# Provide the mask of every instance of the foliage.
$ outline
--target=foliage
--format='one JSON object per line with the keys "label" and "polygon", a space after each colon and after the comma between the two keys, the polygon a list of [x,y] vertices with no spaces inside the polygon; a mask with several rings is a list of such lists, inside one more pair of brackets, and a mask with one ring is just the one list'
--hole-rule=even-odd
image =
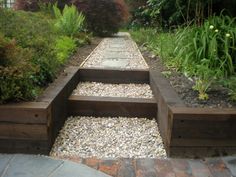
{"label": "foliage", "polygon": [[123,23],[127,21],[128,17],[128,10],[123,0],[85,0],[87,1],[79,0],[72,0],[73,4],[77,6],[78,9],[82,11],[86,18],[87,24],[88,29],[96,35],[104,36],[108,36],[118,32],[119,28],[123,25]]}
{"label": "foliage", "polygon": [[[85,0],[87,1],[81,0],[61,0],[63,1],[58,1],[59,8],[62,9],[64,8],[65,4],[70,5],[72,4],[76,6],[78,10],[82,12],[85,15],[88,29],[96,35],[107,36],[111,35],[117,32],[118,32],[119,28],[128,20],[128,9],[124,1],[125,0]],[[17,0],[15,8],[19,10],[36,11],[40,10],[39,5],[40,0]],[[41,2],[46,3],[54,3],[57,1],[53,0],[44,0]]]}
{"label": "foliage", "polygon": [[168,65],[172,63],[169,63],[169,61],[173,61],[170,59],[174,58],[173,52],[175,48],[175,44],[173,42],[174,34],[170,32],[162,32],[155,30],[151,28],[143,28],[139,29],[130,31],[132,36],[136,42],[143,46],[147,47],[147,49],[151,50],[154,54],[160,56],[164,62],[165,61]]}
{"label": "foliage", "polygon": [[[33,11],[31,12],[39,11],[40,9],[44,11],[46,10],[47,11],[49,10],[51,5],[57,2],[56,0],[15,0],[14,9],[18,10]],[[58,1],[61,2],[61,1],[62,0]],[[61,3],[58,4],[61,5]]]}
{"label": "foliage", "polygon": [[[40,7],[43,12],[35,12],[15,11],[8,9],[0,9],[0,33],[4,34],[0,37],[0,82],[1,80],[0,92],[1,96],[0,103],[11,101],[26,100],[32,99],[38,95],[40,87],[44,87],[49,83],[53,81],[60,68],[72,54],[77,46],[89,41],[90,36],[85,33],[78,33],[81,28],[81,24],[84,18],[78,22],[79,15],[75,6],[70,7],[66,6],[62,14],[58,14],[56,21],[49,13],[53,5],[48,3],[41,6]],[[66,32],[62,31],[58,32],[55,28],[58,24],[63,25],[63,30],[66,29]],[[63,34],[67,34],[69,36],[61,35]],[[67,20],[65,25],[63,22]]]}
{"label": "foliage", "polygon": [[226,79],[222,80],[223,84],[223,86],[229,89],[229,95],[232,101],[236,101],[236,76],[233,76],[228,79]]}
{"label": "foliage", "polygon": [[51,20],[40,14],[33,13],[29,12],[16,11],[8,10],[2,10],[0,13],[0,31],[6,36],[10,38],[14,38],[21,47],[26,48],[31,48],[33,56],[31,62],[39,66],[39,70],[32,78],[36,84],[43,86],[50,82],[52,82],[58,69],[59,63],[56,59],[56,54],[54,50],[55,39],[56,39],[58,35],[54,30],[53,24]]}
{"label": "foliage", "polygon": [[224,76],[228,76],[232,75],[235,71],[234,64],[236,62],[236,58],[235,53],[236,53],[235,42],[236,35],[235,26],[236,28],[235,20],[227,16],[221,16],[219,17],[213,17],[206,21],[203,26],[199,27],[195,26],[191,27],[187,27],[183,30],[180,30],[177,34],[177,38],[176,42],[177,46],[175,50],[177,56],[177,60],[180,60],[181,66],[183,70],[190,72],[190,73],[195,71],[191,69],[194,65],[203,63],[205,60],[209,60],[209,69],[213,70],[220,68]]}
{"label": "foliage", "polygon": [[65,63],[65,62],[71,55],[75,50],[76,46],[76,41],[73,39],[69,37],[65,36],[58,38],[56,41],[55,49],[57,54],[57,58],[61,64]]}
{"label": "foliage", "polygon": [[236,53],[235,43],[236,35],[235,26],[236,28],[235,20],[227,16],[222,15],[209,18],[201,27],[195,26],[187,27],[177,33],[177,37],[176,44],[177,46],[175,50],[177,63],[179,63],[179,68],[184,72],[190,75],[194,75],[198,78],[196,84],[194,88],[199,92],[199,98],[207,99],[207,90],[216,79],[233,75],[235,73]]}
{"label": "foliage", "polygon": [[[132,30],[131,33],[135,40],[146,47],[157,55],[161,56],[162,60],[169,67],[175,68],[183,73],[184,75],[193,77],[195,81],[195,85],[193,89],[199,91],[199,99],[208,99],[207,91],[211,88],[212,84],[216,84],[217,80],[235,75],[236,67],[236,50],[235,46],[236,28],[235,19],[231,18],[228,16],[220,15],[222,16],[214,16],[210,18],[201,26],[188,26],[183,29],[179,29],[175,32],[159,32],[151,28],[147,29]],[[231,95],[235,95],[235,90],[230,87]]]}
{"label": "foliage", "polygon": [[[140,26],[165,27],[163,28],[170,27],[175,27],[182,24],[189,24],[194,22],[198,25],[203,24],[204,20],[214,14],[219,15],[222,10],[226,8],[228,14],[235,16],[236,14],[235,9],[234,11],[236,5],[236,1],[226,0],[227,1],[213,0],[206,0],[208,1],[200,0],[146,0],[145,4],[141,3],[141,5],[132,12],[133,17],[132,22],[132,26]],[[135,0],[128,0],[133,1]]]}
{"label": "foliage", "polygon": [[157,27],[161,26],[161,6],[163,2],[164,1],[148,0],[147,0],[145,5],[143,5],[133,11],[133,18],[132,22],[131,27],[143,26],[148,27],[153,26]]}
{"label": "foliage", "polygon": [[31,52],[30,50],[19,47],[14,40],[10,40],[0,35],[0,91],[0,103],[2,103],[13,100],[17,101],[20,100],[31,99],[35,97],[37,88],[35,87],[34,86],[31,78],[34,73],[35,73],[36,69],[33,65],[29,63],[29,61],[32,57]]}
{"label": "foliage", "polygon": [[61,34],[69,36],[74,36],[80,32],[83,28],[83,26],[85,18],[81,12],[80,14],[74,5],[70,6],[65,5],[65,6],[62,12],[60,10],[55,4],[53,7],[53,8],[56,19],[56,21],[55,25],[57,29]]}

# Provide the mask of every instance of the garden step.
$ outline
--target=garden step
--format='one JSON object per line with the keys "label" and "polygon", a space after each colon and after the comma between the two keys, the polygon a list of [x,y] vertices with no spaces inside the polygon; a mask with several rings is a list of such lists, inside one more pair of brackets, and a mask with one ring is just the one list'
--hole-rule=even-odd
{"label": "garden step", "polygon": [[108,97],[85,96],[79,96],[73,95],[69,97],[68,102],[69,115],[72,116],[96,116],[94,117],[101,116],[105,117],[107,116],[114,117],[118,116],[135,117],[140,117],[155,118],[157,114],[157,104],[155,99],[133,98]]}
{"label": "garden step", "polygon": [[90,68],[80,68],[79,71],[79,81],[81,82],[85,81],[94,82],[113,83],[113,84],[120,83],[134,83],[145,84],[143,83],[149,84],[149,70],[137,70],[139,69],[132,70],[112,69],[91,68]]}

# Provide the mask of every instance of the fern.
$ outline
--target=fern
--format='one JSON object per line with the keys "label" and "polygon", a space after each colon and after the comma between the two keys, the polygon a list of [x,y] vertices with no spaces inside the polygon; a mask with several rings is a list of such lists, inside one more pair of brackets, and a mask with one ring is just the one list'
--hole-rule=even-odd
{"label": "fern", "polygon": [[58,31],[64,35],[72,37],[79,33],[83,28],[83,23],[84,25],[85,18],[83,14],[78,12],[77,8],[73,5],[71,6],[65,5],[65,6],[62,12],[60,10],[55,4],[53,7],[54,13],[56,20],[55,26]]}

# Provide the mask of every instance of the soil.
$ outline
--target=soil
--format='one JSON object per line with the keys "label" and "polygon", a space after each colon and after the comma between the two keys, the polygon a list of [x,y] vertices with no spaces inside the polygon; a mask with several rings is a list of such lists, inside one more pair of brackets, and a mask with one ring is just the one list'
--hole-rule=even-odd
{"label": "soil", "polygon": [[188,107],[199,107],[204,108],[202,107],[219,108],[236,108],[236,102],[232,102],[229,98],[227,89],[222,87],[221,88],[217,87],[213,88],[207,92],[209,97],[209,99],[205,101],[199,100],[198,97],[198,92],[192,89],[194,85],[194,81],[190,78],[188,78],[184,75],[174,70],[171,70],[166,67],[165,67],[160,58],[156,56],[150,52],[144,47],[140,47],[140,50],[150,68],[150,69],[159,71],[163,73],[167,73],[168,74],[163,74],[170,83],[175,90],[179,95],[180,97]]}
{"label": "soil", "polygon": [[79,47],[75,54],[73,56],[68,62],[66,65],[67,66],[80,66],[81,64],[89,55],[97,46],[101,41],[102,39],[103,38],[95,37],[90,41],[92,42],[88,45],[85,45],[81,47]]}

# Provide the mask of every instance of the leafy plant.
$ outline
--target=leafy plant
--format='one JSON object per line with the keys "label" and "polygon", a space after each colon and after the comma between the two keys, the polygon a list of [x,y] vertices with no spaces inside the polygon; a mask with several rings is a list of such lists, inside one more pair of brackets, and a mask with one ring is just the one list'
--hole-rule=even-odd
{"label": "leafy plant", "polygon": [[233,76],[228,79],[226,79],[222,80],[222,83],[224,87],[228,88],[229,92],[229,95],[231,100],[236,102],[236,76]]}
{"label": "leafy plant", "polygon": [[76,40],[73,39],[69,37],[65,36],[58,38],[56,41],[55,49],[57,54],[57,58],[61,64],[64,64],[65,62],[71,55],[75,50],[76,46]]}
{"label": "leafy plant", "polygon": [[14,40],[7,39],[2,35],[0,35],[0,91],[0,104],[9,101],[27,100],[31,99],[35,97],[37,93],[37,87],[35,87],[33,82],[31,78],[33,74],[37,71],[35,67],[29,62],[32,56],[32,51],[19,47]]}
{"label": "leafy plant", "polygon": [[32,78],[37,85],[44,86],[53,81],[55,77],[56,72],[58,71],[59,63],[56,58],[56,54],[54,49],[55,43],[56,38],[57,40],[58,34],[54,31],[53,21],[47,17],[40,13],[36,13],[19,11],[8,10],[2,9],[4,10],[0,10],[0,31],[7,37],[16,39],[17,44],[24,48],[28,48],[31,49],[33,55],[31,61],[33,64],[38,65],[39,70]]}
{"label": "leafy plant", "polygon": [[209,69],[209,60],[203,59],[200,64],[196,66],[196,72],[195,74],[197,78],[196,77],[195,86],[194,85],[193,89],[199,92],[199,97],[197,97],[201,100],[206,100],[209,98],[207,92],[211,86],[216,80],[217,79],[221,78],[222,76],[221,72],[221,68],[215,69],[216,70]]}
{"label": "leafy plant", "polygon": [[77,9],[74,5],[70,6],[65,5],[65,6],[62,12],[60,10],[55,4],[53,7],[53,8],[56,19],[56,21],[55,25],[57,29],[61,34],[66,35],[71,37],[76,35],[77,34],[83,29],[83,25],[85,20],[85,18],[81,12],[79,13]]}
{"label": "leafy plant", "polygon": [[204,60],[209,60],[209,69],[212,70],[218,69],[220,68],[225,77],[234,74],[235,70],[234,64],[236,60],[236,52],[235,43],[236,33],[235,29],[236,25],[235,23],[235,19],[230,17],[221,15],[220,17],[215,16],[206,21],[202,27],[195,26],[191,27],[189,26],[182,30],[177,33],[175,54],[177,55],[176,59],[181,63],[181,69],[188,72],[193,75],[196,69],[194,66],[198,65]]}

